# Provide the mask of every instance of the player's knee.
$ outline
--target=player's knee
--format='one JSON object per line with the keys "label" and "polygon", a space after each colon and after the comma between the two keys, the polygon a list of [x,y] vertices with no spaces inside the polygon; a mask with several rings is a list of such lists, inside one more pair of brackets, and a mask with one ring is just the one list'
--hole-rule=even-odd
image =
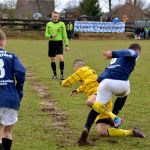
{"label": "player's knee", "polygon": [[93,102],[92,104],[92,102],[87,100],[86,104],[90,107],[92,107]]}
{"label": "player's knee", "polygon": [[55,57],[50,57],[51,61],[51,62],[55,62]]}
{"label": "player's knee", "polygon": [[104,137],[108,136],[107,130],[105,129],[101,130],[97,133],[101,136]]}
{"label": "player's knee", "polygon": [[5,138],[12,139],[12,126],[7,126],[4,128],[4,132],[3,137]]}
{"label": "player's knee", "polygon": [[101,137],[105,137],[108,136],[107,127],[107,125],[103,123],[99,123],[98,125],[97,123],[97,129],[98,135],[103,136]]}
{"label": "player's knee", "polygon": [[88,99],[86,103],[89,107],[93,107],[92,106],[96,98],[96,95],[91,95]]}
{"label": "player's knee", "polygon": [[60,61],[64,61],[63,55],[61,54],[57,55],[57,56],[59,60]]}

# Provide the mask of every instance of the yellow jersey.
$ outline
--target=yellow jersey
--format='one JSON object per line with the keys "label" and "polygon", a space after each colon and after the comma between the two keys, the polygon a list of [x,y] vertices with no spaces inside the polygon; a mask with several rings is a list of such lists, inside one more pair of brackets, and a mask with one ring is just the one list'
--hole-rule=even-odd
{"label": "yellow jersey", "polygon": [[98,76],[97,76],[96,72],[89,67],[87,66],[85,66],[78,69],[78,70],[62,82],[62,86],[66,87],[70,86],[75,83],[79,81],[81,82],[81,86],[77,89],[77,93],[81,92],[85,93],[85,94],[87,97],[97,93],[97,88],[99,84],[97,80]]}
{"label": "yellow jersey", "polygon": [[[97,93],[97,90],[99,83],[97,80],[98,77],[95,71],[89,67],[87,66],[85,66],[78,69],[78,70],[62,82],[62,86],[64,87],[68,87],[75,83],[79,81],[81,82],[81,86],[78,88],[77,89],[77,93],[82,92],[84,92],[87,97],[91,96],[92,95]],[[109,118],[108,116],[104,114],[100,114],[100,116],[99,114],[95,120],[96,121],[100,119]],[[105,105],[108,108],[106,109],[112,110],[112,102],[111,100]]]}

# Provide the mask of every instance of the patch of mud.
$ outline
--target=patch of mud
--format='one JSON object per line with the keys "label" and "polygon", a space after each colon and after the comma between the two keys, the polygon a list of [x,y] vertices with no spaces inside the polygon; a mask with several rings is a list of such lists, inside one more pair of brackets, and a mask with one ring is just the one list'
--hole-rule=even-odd
{"label": "patch of mud", "polygon": [[62,147],[71,145],[69,143],[69,139],[71,139],[72,132],[68,125],[66,121],[68,118],[65,112],[56,106],[56,100],[52,98],[52,96],[50,94],[48,89],[42,82],[38,81],[37,77],[34,74],[31,69],[32,68],[28,68],[28,71],[27,78],[30,84],[36,92],[43,100],[41,103],[43,106],[42,111],[43,111],[49,115],[52,119],[52,128],[53,128],[56,135],[63,138],[63,142],[58,144],[59,145],[63,145]]}

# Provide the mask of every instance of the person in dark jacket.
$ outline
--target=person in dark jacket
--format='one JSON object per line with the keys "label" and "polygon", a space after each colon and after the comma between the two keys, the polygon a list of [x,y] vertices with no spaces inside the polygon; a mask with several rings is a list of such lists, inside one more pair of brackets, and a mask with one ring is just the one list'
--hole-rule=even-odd
{"label": "person in dark jacket", "polygon": [[5,34],[1,29],[0,32],[0,150],[9,150],[11,149],[12,141],[12,130],[13,126],[17,121],[18,112],[20,105],[21,100],[23,96],[23,90],[25,79],[26,70],[16,55],[12,53],[5,50],[4,48],[6,44],[6,38]]}

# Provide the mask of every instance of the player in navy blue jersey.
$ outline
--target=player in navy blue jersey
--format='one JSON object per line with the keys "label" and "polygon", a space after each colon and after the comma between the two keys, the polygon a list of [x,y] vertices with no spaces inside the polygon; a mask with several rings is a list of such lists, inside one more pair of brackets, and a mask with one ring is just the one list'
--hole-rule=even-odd
{"label": "player in navy blue jersey", "polygon": [[0,150],[9,150],[11,149],[12,141],[12,129],[17,120],[17,116],[20,105],[21,100],[23,96],[23,90],[25,78],[26,69],[24,67],[21,63],[17,56],[14,54],[4,50],[4,48],[6,44],[6,37],[4,32],[0,30]]}
{"label": "player in navy blue jersey", "polygon": [[[130,84],[128,79],[132,71],[133,71],[140,52],[141,51],[141,47],[138,43],[134,43],[130,45],[128,49],[115,51],[107,51],[103,52],[103,54],[106,58],[107,59],[112,59],[110,63],[103,73],[99,76],[98,80],[100,83],[98,88],[97,93],[96,99],[91,105],[93,109],[90,112],[88,116],[87,121],[90,125],[88,126],[92,126],[93,122],[99,113],[103,113],[107,115],[112,119],[114,128],[118,128],[121,124],[121,118],[118,118],[111,110],[107,110],[105,106],[107,103],[112,97],[112,94],[120,98],[117,100],[125,99],[130,92]],[[84,129],[81,135],[80,140],[82,144],[86,143],[86,141],[88,134],[90,128],[88,129]],[[133,136],[144,137],[143,133],[136,131],[136,135]],[[109,132],[107,129],[108,134],[109,136]]]}
{"label": "player in navy blue jersey", "polygon": [[104,106],[111,98],[113,94],[119,97],[127,96],[130,92],[130,84],[128,79],[132,71],[133,71],[140,52],[141,51],[141,47],[139,44],[135,43],[133,44],[131,44],[128,49],[124,50],[112,51],[107,51],[102,54],[107,58],[105,59],[112,59],[109,66],[105,69],[105,71],[99,76],[98,80],[100,83],[97,93],[97,95],[96,100],[92,106],[92,107],[96,112],[101,113],[105,113],[111,117],[111,118],[114,122],[114,127],[118,128],[121,124],[121,119],[117,117],[111,112],[106,110]]}

